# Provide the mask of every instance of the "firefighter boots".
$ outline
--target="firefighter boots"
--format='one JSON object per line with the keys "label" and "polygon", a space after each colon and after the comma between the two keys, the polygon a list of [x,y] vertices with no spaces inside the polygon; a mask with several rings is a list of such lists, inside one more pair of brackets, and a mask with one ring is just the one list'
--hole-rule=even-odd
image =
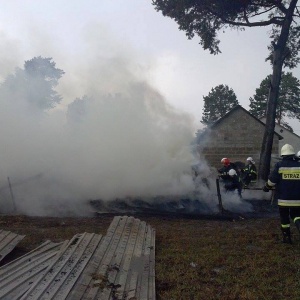
{"label": "firefighter boots", "polygon": [[297,230],[298,228],[299,234],[300,232],[300,219],[298,219],[293,223],[295,223]]}
{"label": "firefighter boots", "polygon": [[290,232],[290,228],[282,228],[283,238],[282,242],[288,244],[292,244],[292,242]]}

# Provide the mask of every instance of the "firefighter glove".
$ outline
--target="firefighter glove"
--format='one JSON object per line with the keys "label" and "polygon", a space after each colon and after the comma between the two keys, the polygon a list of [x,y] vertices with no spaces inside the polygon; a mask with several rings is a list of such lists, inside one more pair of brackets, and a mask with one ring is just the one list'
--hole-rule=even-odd
{"label": "firefighter glove", "polygon": [[265,192],[269,192],[269,188],[267,184],[268,183],[266,183],[263,188],[264,193]]}

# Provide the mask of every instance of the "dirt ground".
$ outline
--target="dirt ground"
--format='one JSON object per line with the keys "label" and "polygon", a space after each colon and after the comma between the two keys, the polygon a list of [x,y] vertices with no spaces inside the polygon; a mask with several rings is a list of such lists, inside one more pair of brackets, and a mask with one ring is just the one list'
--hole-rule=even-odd
{"label": "dirt ground", "polygon": [[0,215],[0,229],[10,231],[17,234],[25,235],[25,237],[15,248],[15,249],[0,262],[0,266],[5,264],[14,259],[34,249],[49,239],[53,242],[59,242],[71,239],[76,234],[85,232],[105,234],[107,229],[113,218],[113,216],[86,218],[74,218],[36,217],[9,215],[11,216]]}
{"label": "dirt ground", "polygon": [[[285,253],[287,257],[282,259],[282,246],[280,242],[279,220],[277,206],[270,206],[270,201],[253,201],[254,212],[246,214],[231,213],[225,210],[223,214],[209,215],[194,215],[175,213],[141,213],[131,214],[109,213],[95,214],[91,217],[33,217],[21,215],[0,215],[0,229],[10,231],[26,237],[15,247],[13,251],[0,262],[0,267],[34,249],[46,241],[59,242],[71,239],[75,234],[87,232],[105,235],[110,224],[116,215],[129,215],[144,221],[156,230],[155,252],[156,256],[156,283],[157,299],[200,299],[210,290],[209,299],[222,299],[210,297],[215,294],[214,290],[224,286],[224,292],[228,299],[257,299],[257,293],[252,297],[236,298],[226,278],[236,277],[236,267],[247,262],[251,265],[244,270],[264,270],[273,266],[277,267],[278,263],[271,263],[268,254],[271,250],[277,249],[278,254],[272,256],[279,260],[290,260],[298,250],[300,242],[295,230],[293,229],[294,246],[287,248],[291,251]],[[253,277],[251,272],[241,277],[240,287],[245,283],[245,290],[248,290],[249,281],[259,277],[259,282],[264,282],[260,278],[265,278],[265,274]],[[203,280],[214,274],[212,270],[219,269],[221,264],[224,275],[220,281],[212,281],[204,282]],[[287,276],[288,280],[294,276],[296,266],[290,266],[292,271]],[[264,284],[259,293],[265,293],[269,284]],[[260,259],[254,259],[258,251]],[[260,267],[263,263],[267,264],[266,268]],[[194,268],[191,264],[199,266]],[[272,297],[267,299],[280,299]],[[291,297],[288,299],[300,299]],[[186,297],[180,298],[181,294]],[[273,269],[272,273],[277,274]],[[266,258],[262,253],[266,253]],[[223,276],[222,271],[219,276]],[[274,294],[278,294],[277,289]]]}
{"label": "dirt ground", "polygon": [[[270,205],[270,201],[252,200],[253,211],[246,214],[232,213],[226,210],[221,213],[207,215],[199,214],[182,213],[182,210],[176,210],[171,212],[161,211],[153,211],[153,208],[145,207],[142,204],[139,212],[133,212],[137,210],[135,206],[129,206],[126,204],[125,211],[109,213],[97,213],[97,206],[94,205],[94,214],[90,217],[36,217],[21,215],[8,215],[0,214],[0,229],[9,231],[18,234],[26,236],[15,248],[15,249],[0,262],[0,266],[34,249],[46,241],[59,242],[71,239],[75,234],[87,232],[105,235],[108,228],[114,217],[118,215],[124,215],[133,216],[147,223],[156,229],[157,234],[157,238],[175,224],[174,227],[179,222],[183,223],[187,220],[204,220],[211,221],[215,220],[224,221],[241,221],[247,219],[265,218],[277,216],[277,209],[276,205]],[[124,208],[124,204],[118,202],[113,207]]]}
{"label": "dirt ground", "polygon": [[252,203],[255,208],[254,212],[247,214],[234,214],[226,211],[222,214],[210,215],[194,215],[174,213],[140,213],[134,214],[130,213],[124,214],[113,213],[95,214],[91,217],[33,217],[21,215],[0,215],[0,229],[10,231],[22,235],[26,237],[17,245],[13,251],[0,262],[0,266],[34,249],[46,241],[59,242],[71,239],[75,234],[87,232],[105,235],[108,228],[115,215],[131,215],[147,223],[156,229],[157,233],[157,238],[159,239],[160,234],[166,231],[175,224],[193,220],[222,221],[220,222],[231,221],[241,221],[247,219],[252,219],[264,217],[272,217],[277,214],[277,207],[271,207],[269,202],[260,201]]}

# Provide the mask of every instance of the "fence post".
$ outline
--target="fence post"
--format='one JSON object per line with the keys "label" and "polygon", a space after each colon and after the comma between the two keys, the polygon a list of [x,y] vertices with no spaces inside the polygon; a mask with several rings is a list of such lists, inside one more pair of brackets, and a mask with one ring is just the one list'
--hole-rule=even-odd
{"label": "fence post", "polygon": [[219,204],[219,210],[222,215],[224,211],[224,209],[222,204],[222,200],[220,190],[219,178],[217,178],[216,181],[217,192]]}
{"label": "fence post", "polygon": [[16,212],[16,207],[14,199],[14,197],[13,193],[12,188],[9,177],[7,177],[10,191],[11,196],[13,205],[14,212]]}

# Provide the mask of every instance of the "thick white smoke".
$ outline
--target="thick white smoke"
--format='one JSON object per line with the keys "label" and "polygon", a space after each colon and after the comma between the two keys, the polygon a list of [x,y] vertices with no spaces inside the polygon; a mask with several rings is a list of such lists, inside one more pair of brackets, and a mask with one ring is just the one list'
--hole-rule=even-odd
{"label": "thick white smoke", "polygon": [[[100,76],[98,77],[99,85],[94,77],[93,87],[88,90],[89,94],[71,103],[63,110],[55,110],[44,113],[32,110],[22,99],[22,93],[15,92],[13,99],[5,95],[0,98],[0,132],[2,143],[0,174],[2,183],[2,196],[1,205],[6,208],[11,206],[7,178],[11,180],[13,195],[19,211],[29,214],[52,214],[61,210],[76,211],[79,204],[89,199],[103,199],[108,200],[125,197],[187,194],[195,189],[190,167],[194,159],[190,144],[194,137],[194,127],[192,118],[188,115],[172,108],[158,92],[146,82],[138,79],[127,69],[123,60],[112,59],[103,65],[104,85]],[[111,88],[106,87],[111,82]],[[97,71],[101,75],[101,68]],[[82,212],[80,205],[78,211]],[[117,79],[113,74],[118,74]]]}
{"label": "thick white smoke", "polygon": [[[60,79],[57,90],[63,99],[61,105],[47,112],[36,110],[25,101],[23,92],[26,82],[20,82],[17,89],[11,93],[0,93],[0,132],[2,148],[0,152],[0,212],[12,212],[14,199],[18,214],[41,215],[88,214],[91,209],[87,204],[89,199],[97,199],[112,200],[118,198],[168,196],[193,195],[213,210],[217,207],[217,200],[214,176],[204,160],[195,156],[191,144],[195,137],[196,127],[191,116],[172,107],[156,88],[150,84],[151,68],[140,63],[143,59],[131,51],[128,46],[112,41],[111,35],[106,33],[100,28],[92,30],[87,29],[85,40],[76,56],[63,54],[53,46],[46,50],[42,46],[49,43],[39,42],[39,47],[23,60],[16,51],[9,51],[19,47],[16,43],[6,43],[8,48],[4,52],[11,53],[10,59],[2,59],[2,67],[0,75],[3,81],[16,67],[22,68],[24,61],[40,55],[44,57],[52,57],[58,67],[67,73]],[[191,170],[191,165],[198,163],[200,174],[195,183]],[[9,189],[8,176],[13,189]],[[40,92],[36,85],[35,96]]]}

